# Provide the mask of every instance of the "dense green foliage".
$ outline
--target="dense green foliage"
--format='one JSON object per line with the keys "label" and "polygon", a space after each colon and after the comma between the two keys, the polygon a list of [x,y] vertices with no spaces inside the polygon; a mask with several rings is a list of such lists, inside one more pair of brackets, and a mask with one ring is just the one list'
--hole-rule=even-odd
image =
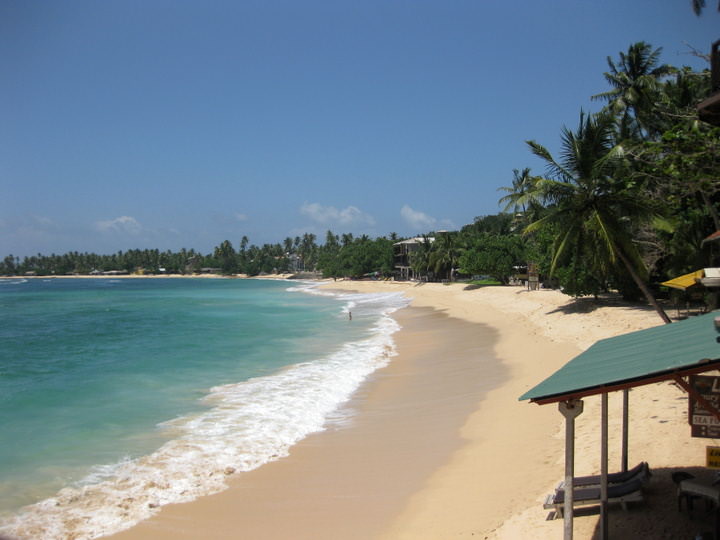
{"label": "dense green foliage", "polygon": [[473,275],[487,275],[503,284],[509,283],[511,277],[519,271],[515,268],[519,262],[525,259],[524,243],[521,237],[517,235],[495,235],[488,233],[482,233],[469,239],[467,248],[460,258],[461,273]]}
{"label": "dense green foliage", "polygon": [[710,252],[702,240],[720,228],[717,206],[720,201],[720,129],[698,122],[695,106],[709,94],[709,73],[659,64],[660,50],[640,41],[619,54],[617,62],[608,58],[609,71],[604,75],[611,89],[592,97],[608,104],[595,115],[581,114],[577,130],[561,129],[561,155],[556,159],[542,144],[528,140],[529,150],[548,164],[544,175],[533,176],[529,170],[515,171],[513,183],[501,201],[514,210],[530,244],[551,238],[549,268],[540,250],[532,249],[546,275],[554,277],[566,293],[576,296],[598,293],[611,287],[620,290],[628,299],[643,294],[665,321],[670,321],[655,300],[651,284],[714,263]]}

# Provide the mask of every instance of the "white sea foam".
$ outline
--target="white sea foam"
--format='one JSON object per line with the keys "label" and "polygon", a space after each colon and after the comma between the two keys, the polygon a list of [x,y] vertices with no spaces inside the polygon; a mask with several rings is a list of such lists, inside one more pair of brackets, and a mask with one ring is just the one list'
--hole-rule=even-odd
{"label": "white sea foam", "polygon": [[[392,334],[400,328],[388,315],[409,302],[403,295],[394,293],[389,295],[338,295],[338,299],[358,313],[378,315],[377,322],[366,339],[348,343],[326,357],[292,366],[276,374],[212,388],[205,398],[211,409],[195,416],[176,419],[161,426],[175,437],[151,455],[96,469],[80,486],[65,488],[53,497],[27,507],[0,526],[0,532],[21,538],[46,539],[66,538],[89,539],[117,532],[153,515],[162,505],[186,501],[225,489],[227,476],[251,470],[287,455],[293,445],[311,433],[346,423],[351,412],[341,407],[372,372],[386,365],[395,352]],[[296,289],[316,294],[320,292],[312,286],[304,285]]]}
{"label": "white sea foam", "polygon": [[318,288],[320,283],[308,281],[286,289],[292,292],[302,292],[320,296],[335,297],[345,302],[341,312],[346,313],[357,308],[356,314],[361,315],[361,314],[372,315],[379,313],[387,315],[400,308],[407,306],[409,301],[405,295],[400,292],[378,293],[341,293]]}
{"label": "white sea foam", "polygon": [[0,285],[14,285],[23,284],[28,282],[28,280],[23,278],[13,278],[9,279],[0,279]]}

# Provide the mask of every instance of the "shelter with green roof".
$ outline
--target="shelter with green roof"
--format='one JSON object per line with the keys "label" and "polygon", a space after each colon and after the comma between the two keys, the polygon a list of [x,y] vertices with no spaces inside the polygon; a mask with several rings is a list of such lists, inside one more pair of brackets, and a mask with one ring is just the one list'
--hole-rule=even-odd
{"label": "shelter with green roof", "polygon": [[[608,414],[607,397],[609,392],[623,391],[623,437],[622,468],[627,471],[628,421],[628,389],[635,387],[665,381],[675,381],[695,399],[705,401],[690,386],[685,378],[694,374],[720,369],[720,318],[716,312],[681,321],[630,333],[599,341],[519,398],[543,405],[557,403],[566,420],[565,486],[572,486],[574,475],[574,420],[582,411],[582,398],[595,395],[601,395],[601,509],[601,538],[607,538],[607,446]],[[573,489],[566,492],[564,516],[565,522],[564,539],[572,539],[573,501]],[[711,413],[720,419],[720,411],[712,407]]]}

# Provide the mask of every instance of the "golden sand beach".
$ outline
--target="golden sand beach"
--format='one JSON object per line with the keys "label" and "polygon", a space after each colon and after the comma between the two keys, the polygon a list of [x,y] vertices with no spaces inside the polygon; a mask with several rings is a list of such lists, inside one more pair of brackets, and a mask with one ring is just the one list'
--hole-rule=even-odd
{"label": "golden sand beach", "polygon": [[[520,287],[487,287],[470,290],[460,283],[451,285],[361,281],[329,282],[325,287],[359,292],[402,291],[413,300],[410,307],[395,314],[403,329],[396,334],[397,356],[362,387],[351,404],[355,412],[349,423],[310,436],[291,449],[290,456],[233,478],[229,490],[189,503],[165,507],[155,517],[117,535],[117,539],[210,538],[285,539],[418,539],[487,538],[492,539],[561,538],[562,520],[549,520],[541,502],[563,476],[564,442],[563,420],[555,405],[541,406],[518,401],[519,396],[598,340],[662,323],[653,310],[608,299],[575,301],[555,290],[528,291]],[[681,469],[704,475],[705,446],[715,441],[690,438],[686,394],[675,386],[663,382],[631,391],[630,462],[648,461],[654,474],[646,492],[646,500],[627,511],[610,511],[611,538],[687,538],[712,527],[712,518],[700,509],[692,519],[678,511],[670,472]],[[599,398],[586,398],[584,412],[577,420],[576,475],[599,473]],[[619,395],[610,395],[610,468],[619,468]],[[593,538],[599,517],[593,511],[576,515],[575,538]]]}

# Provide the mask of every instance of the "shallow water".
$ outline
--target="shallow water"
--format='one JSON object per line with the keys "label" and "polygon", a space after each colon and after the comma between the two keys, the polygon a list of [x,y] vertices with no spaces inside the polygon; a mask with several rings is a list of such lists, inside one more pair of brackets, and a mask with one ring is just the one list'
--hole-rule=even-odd
{"label": "shallow water", "polygon": [[118,530],[152,514],[157,507],[224,489],[226,476],[249,470],[281,456],[297,441],[343,416],[337,410],[370,373],[387,362],[392,353],[392,334],[398,327],[386,314],[408,303],[401,295],[332,295],[302,283],[289,288],[287,282],[248,280],[147,279],[0,280],[0,313],[6,323],[0,327],[0,441],[0,507],[6,516],[6,532],[37,538],[60,538],[71,530],[85,539]]}

